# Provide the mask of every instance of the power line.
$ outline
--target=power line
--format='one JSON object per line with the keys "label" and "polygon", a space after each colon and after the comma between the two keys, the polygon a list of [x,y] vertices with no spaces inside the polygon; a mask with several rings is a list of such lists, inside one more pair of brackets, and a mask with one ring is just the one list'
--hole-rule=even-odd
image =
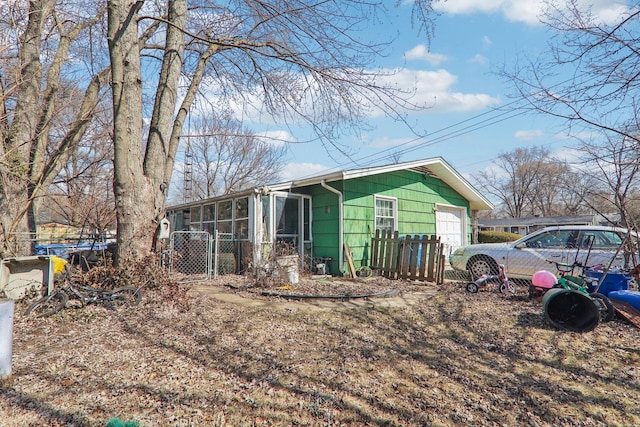
{"label": "power line", "polygon": [[[357,167],[364,167],[373,165],[383,160],[393,153],[401,155],[422,149],[494,125],[528,113],[522,108],[529,102],[525,99],[516,99],[498,108],[483,112],[471,117],[436,130],[426,136],[422,136],[414,138],[390,148],[347,162],[346,165],[350,164]],[[582,75],[574,76],[550,86],[547,90],[552,90],[587,75],[587,73],[583,73]],[[427,140],[419,144],[413,145],[416,141],[437,135],[451,129],[453,129],[470,122],[474,123],[447,133],[436,138]],[[327,168],[324,172],[327,173],[334,170],[344,169],[344,166]],[[593,75],[590,79],[587,79],[584,83],[594,80],[598,77]],[[402,147],[410,145],[406,149],[397,151],[398,147]],[[314,176],[314,174],[301,177],[302,179]],[[513,110],[521,110],[515,114]],[[479,119],[483,119],[479,122],[473,122]],[[488,160],[494,160],[498,157],[494,157]],[[511,111],[504,111],[509,107]],[[562,96],[561,91],[557,95]]]}

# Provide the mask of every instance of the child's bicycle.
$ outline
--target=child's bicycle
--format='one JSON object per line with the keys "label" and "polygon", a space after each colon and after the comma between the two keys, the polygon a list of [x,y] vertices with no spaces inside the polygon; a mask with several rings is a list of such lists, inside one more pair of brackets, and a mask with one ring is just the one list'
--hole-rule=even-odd
{"label": "child's bicycle", "polygon": [[33,314],[38,317],[48,317],[60,311],[66,307],[69,299],[77,300],[81,307],[91,304],[100,304],[109,309],[114,310],[123,306],[131,306],[139,304],[142,298],[142,289],[131,286],[123,286],[112,289],[99,288],[75,283],[68,265],[65,260],[58,261],[54,259],[54,271],[59,278],[59,283],[55,290],[51,293],[42,297],[29,305],[25,312],[25,315]]}
{"label": "child's bicycle", "polygon": [[547,262],[554,264],[558,272],[558,276],[553,284],[551,279],[552,273],[545,271],[536,272],[532,278],[532,285],[529,290],[530,297],[543,296],[550,288],[562,288],[579,292],[589,296],[600,312],[600,320],[603,322],[611,321],[614,317],[615,313],[615,309],[608,297],[603,294],[596,292],[590,292],[583,277],[572,275],[576,267],[585,268],[579,263],[575,262],[571,264],[562,263],[555,261],[547,260]]}
{"label": "child's bicycle", "polygon": [[466,290],[471,293],[477,293],[480,289],[484,289],[488,283],[499,282],[499,289],[500,293],[509,293],[507,292],[516,293],[516,288],[514,284],[510,282],[505,272],[505,268],[503,264],[499,264],[499,275],[483,275],[476,280],[477,281],[467,283]]}

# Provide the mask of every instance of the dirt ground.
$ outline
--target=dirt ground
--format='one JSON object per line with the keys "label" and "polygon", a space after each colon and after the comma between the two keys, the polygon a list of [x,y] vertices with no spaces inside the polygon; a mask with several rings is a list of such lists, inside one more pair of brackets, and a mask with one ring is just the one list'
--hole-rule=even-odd
{"label": "dirt ground", "polygon": [[[15,305],[12,376],[0,383],[0,426],[102,426],[113,417],[147,426],[603,426],[640,426],[640,331],[617,319],[586,333],[560,332],[543,320],[541,300],[529,300],[523,288],[515,295],[504,295],[491,288],[476,294],[465,292],[465,282],[449,282],[440,286],[374,278],[354,281],[304,278],[294,287],[254,287],[251,278],[224,275],[215,281],[148,290],[140,306],[115,312],[99,307],[68,309],[50,318],[24,317],[25,302]],[[274,294],[292,293],[297,299],[288,299]],[[316,294],[325,299],[301,297]],[[343,295],[360,298],[336,298]]]}

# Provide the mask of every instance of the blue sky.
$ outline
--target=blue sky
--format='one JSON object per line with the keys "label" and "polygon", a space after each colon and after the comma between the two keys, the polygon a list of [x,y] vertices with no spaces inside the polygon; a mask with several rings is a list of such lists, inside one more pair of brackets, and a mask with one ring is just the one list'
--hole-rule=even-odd
{"label": "blue sky", "polygon": [[[467,177],[490,165],[499,154],[519,147],[544,145],[553,151],[564,151],[571,143],[560,121],[538,115],[502,115],[493,109],[514,101],[508,96],[514,92],[507,82],[494,73],[502,67],[511,69],[518,58],[535,57],[545,52],[550,35],[546,27],[540,24],[537,17],[543,2],[528,0],[448,0],[437,4],[442,15],[436,19],[435,35],[430,44],[409,27],[410,5],[392,9],[394,25],[372,28],[372,32],[397,37],[391,55],[381,60],[378,65],[390,69],[403,68],[397,79],[419,82],[418,95],[432,103],[433,107],[410,117],[420,129],[427,130],[427,138],[417,140],[411,132],[389,119],[381,118],[371,121],[375,127],[366,133],[360,141],[350,136],[340,141],[356,152],[350,159],[340,155],[333,161],[319,143],[289,145],[289,153],[283,173],[283,181],[330,171],[391,163],[391,153],[402,151],[400,162],[440,156]],[[626,1],[596,0],[581,0],[580,3],[591,5],[594,13],[609,22],[626,9]],[[287,130],[280,130],[272,124],[268,128],[268,132],[286,134]]]}

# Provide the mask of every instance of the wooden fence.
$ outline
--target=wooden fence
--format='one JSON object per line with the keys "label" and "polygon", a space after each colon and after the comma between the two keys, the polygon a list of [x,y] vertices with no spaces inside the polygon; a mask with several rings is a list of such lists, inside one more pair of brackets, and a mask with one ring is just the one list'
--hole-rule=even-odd
{"label": "wooden fence", "polygon": [[372,239],[372,257],[371,268],[379,271],[383,276],[393,279],[406,279],[422,281],[431,281],[439,284],[443,282],[444,272],[443,244],[440,243],[440,238],[434,235],[428,236],[424,235],[408,236],[400,238],[397,231],[393,233],[389,231],[383,232],[376,230],[376,234]]}

